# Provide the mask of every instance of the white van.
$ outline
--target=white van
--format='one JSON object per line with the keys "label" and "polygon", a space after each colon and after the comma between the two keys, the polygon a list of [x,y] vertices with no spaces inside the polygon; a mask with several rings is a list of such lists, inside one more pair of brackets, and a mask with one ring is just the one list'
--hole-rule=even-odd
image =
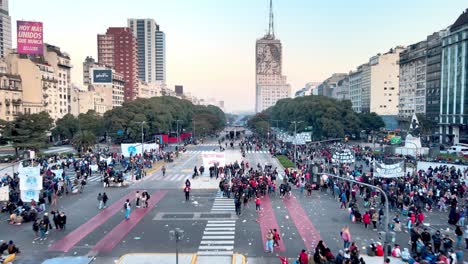
{"label": "white van", "polygon": [[468,156],[468,144],[464,144],[458,143],[460,144],[455,144],[455,145],[447,149],[447,153],[452,154],[454,154],[462,156]]}

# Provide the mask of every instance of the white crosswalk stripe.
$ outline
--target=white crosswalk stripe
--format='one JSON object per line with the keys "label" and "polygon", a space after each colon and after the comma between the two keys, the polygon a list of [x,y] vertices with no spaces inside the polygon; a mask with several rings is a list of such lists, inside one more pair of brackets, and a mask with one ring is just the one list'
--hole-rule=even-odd
{"label": "white crosswalk stripe", "polygon": [[234,212],[235,210],[234,200],[231,198],[223,197],[223,193],[220,191],[218,191],[216,195],[216,197],[212,207],[212,212],[218,212],[223,211]]}
{"label": "white crosswalk stripe", "polygon": [[191,175],[183,174],[167,174],[164,176],[161,175],[163,174],[158,174],[157,176],[153,176],[152,180],[155,181],[168,181],[175,182],[184,181],[188,178],[192,176]]}
{"label": "white crosswalk stripe", "polygon": [[201,154],[206,153],[219,152],[219,149],[215,149],[217,150],[188,150],[183,153],[184,154]]}
{"label": "white crosswalk stripe", "polygon": [[214,220],[208,222],[203,234],[202,240],[200,243],[197,254],[200,256],[206,255],[213,256],[227,256],[232,255],[234,250],[235,232],[235,220]]}
{"label": "white crosswalk stripe", "polygon": [[[100,182],[102,180],[102,176],[98,174],[93,174],[92,176],[88,176],[87,179],[87,183],[96,182]],[[70,181],[72,182],[76,179],[76,175],[72,175],[74,176],[69,176]]]}
{"label": "white crosswalk stripe", "polygon": [[270,152],[265,150],[264,150],[261,150],[257,151],[246,151],[246,153],[252,154],[256,153],[263,154],[267,154]]}

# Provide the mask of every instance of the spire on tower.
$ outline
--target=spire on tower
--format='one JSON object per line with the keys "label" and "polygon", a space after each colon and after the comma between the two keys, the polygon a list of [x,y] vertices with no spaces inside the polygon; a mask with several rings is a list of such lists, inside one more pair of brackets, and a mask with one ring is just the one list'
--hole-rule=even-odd
{"label": "spire on tower", "polygon": [[269,23],[268,36],[275,38],[274,37],[274,20],[273,9],[272,0],[270,0],[270,6],[269,19]]}

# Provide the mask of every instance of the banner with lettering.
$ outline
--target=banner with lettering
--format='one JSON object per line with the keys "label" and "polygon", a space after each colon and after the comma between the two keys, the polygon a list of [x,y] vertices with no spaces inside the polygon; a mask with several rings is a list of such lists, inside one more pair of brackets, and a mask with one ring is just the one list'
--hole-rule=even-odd
{"label": "banner with lettering", "polygon": [[332,156],[332,162],[335,163],[343,163],[341,164],[349,163],[353,163],[355,162],[355,158],[354,155],[350,149],[345,149],[335,152]]}
{"label": "banner with lettering", "polygon": [[225,166],[226,161],[225,156],[225,152],[207,152],[202,154],[203,164],[203,166],[207,169],[210,167],[214,166],[216,164],[218,167]]}
{"label": "banner with lettering", "polygon": [[400,162],[395,164],[383,164],[375,162],[374,167],[375,165],[375,174],[374,174],[376,177],[391,178],[403,177],[405,173],[404,168],[404,162]]}

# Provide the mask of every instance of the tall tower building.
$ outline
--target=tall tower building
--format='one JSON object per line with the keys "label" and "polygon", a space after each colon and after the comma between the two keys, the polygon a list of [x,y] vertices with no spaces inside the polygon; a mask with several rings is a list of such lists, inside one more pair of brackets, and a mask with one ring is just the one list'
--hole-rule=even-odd
{"label": "tall tower building", "polygon": [[165,70],[165,37],[164,32],[160,31],[159,25],[152,19],[128,19],[127,23],[137,41],[138,63],[138,79],[149,83],[158,81],[165,82],[166,77]]}
{"label": "tall tower building", "polygon": [[11,17],[9,14],[8,4],[8,0],[0,0],[0,55],[1,57],[5,57],[7,50],[12,48]]}
{"label": "tall tower building", "polygon": [[137,42],[129,27],[112,27],[107,30],[106,34],[100,34],[97,36],[98,48],[98,60],[99,64],[103,64],[112,68],[116,71],[123,74],[125,79],[124,100],[126,101],[135,99],[138,94],[137,62]]}
{"label": "tall tower building", "polygon": [[289,84],[287,84],[286,77],[282,75],[282,46],[280,40],[275,38],[273,13],[272,4],[272,0],[270,0],[270,5],[269,26],[267,34],[256,42],[256,102],[255,111],[260,112],[271,106],[275,105],[278,100],[290,97],[291,89]]}

